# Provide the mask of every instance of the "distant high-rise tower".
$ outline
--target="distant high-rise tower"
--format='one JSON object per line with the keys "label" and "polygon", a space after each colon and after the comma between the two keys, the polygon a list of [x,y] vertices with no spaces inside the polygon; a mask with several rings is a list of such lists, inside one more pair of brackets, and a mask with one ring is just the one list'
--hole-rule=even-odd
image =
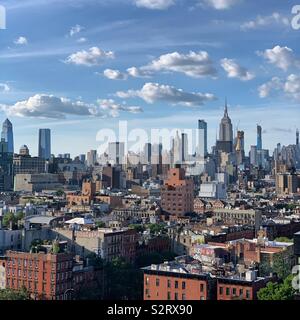
{"label": "distant high-rise tower", "polygon": [[6,143],[7,141],[8,149],[7,151],[10,153],[14,153],[14,144],[13,131],[13,127],[11,122],[7,119],[6,119],[3,124],[2,128],[1,139],[3,139]]}
{"label": "distant high-rise tower", "polygon": [[182,133],[181,136],[181,140],[182,156],[182,162],[187,161],[188,159],[188,135],[186,133]]}
{"label": "distant high-rise tower", "polygon": [[227,102],[226,100],[225,106],[224,115],[221,121],[219,129],[219,139],[216,146],[217,151],[222,152],[231,153],[233,150],[233,128],[231,120],[229,117],[228,112]]}
{"label": "distant high-rise tower", "polygon": [[207,123],[203,120],[199,120],[198,123],[198,140],[199,138],[198,144],[198,148],[197,152],[198,156],[202,158],[206,157],[208,152],[207,149]]}
{"label": "distant high-rise tower", "polygon": [[51,158],[51,130],[49,129],[39,129],[39,144],[38,148],[39,152],[39,157],[43,159],[48,160]]}
{"label": "distant high-rise tower", "polygon": [[257,125],[257,150],[262,150],[262,127],[259,125]]}
{"label": "distant high-rise tower", "polygon": [[220,126],[219,139],[220,141],[224,141],[233,142],[233,129],[231,119],[229,118],[228,111],[227,100],[225,104],[224,115],[221,121]]}
{"label": "distant high-rise tower", "polygon": [[296,145],[299,146],[299,131],[297,128],[296,135]]}

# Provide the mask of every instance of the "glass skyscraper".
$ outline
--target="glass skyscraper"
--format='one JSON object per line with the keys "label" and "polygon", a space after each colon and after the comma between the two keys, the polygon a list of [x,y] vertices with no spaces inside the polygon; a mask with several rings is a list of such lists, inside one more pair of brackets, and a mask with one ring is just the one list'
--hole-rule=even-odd
{"label": "glass skyscraper", "polygon": [[199,120],[198,123],[198,155],[202,158],[206,157],[208,152],[207,141],[207,123],[203,120]]}
{"label": "glass skyscraper", "polygon": [[14,144],[13,131],[13,127],[11,122],[7,119],[6,119],[3,124],[2,128],[1,139],[7,142],[7,152],[12,153],[14,153]]}
{"label": "glass skyscraper", "polygon": [[39,157],[45,159],[45,160],[49,160],[51,157],[51,130],[49,129],[39,129],[39,144],[38,148],[39,152]]}

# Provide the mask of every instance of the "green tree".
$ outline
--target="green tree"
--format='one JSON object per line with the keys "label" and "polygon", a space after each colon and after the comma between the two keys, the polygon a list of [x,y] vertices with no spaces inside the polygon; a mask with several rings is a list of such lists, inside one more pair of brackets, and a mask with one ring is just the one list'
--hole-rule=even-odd
{"label": "green tree", "polygon": [[21,290],[17,290],[7,289],[0,290],[0,300],[31,300],[30,297],[30,295],[26,288],[22,288]]}
{"label": "green tree", "polygon": [[293,241],[293,239],[290,239],[286,237],[279,237],[274,240],[278,242],[292,243]]}
{"label": "green tree", "polygon": [[269,282],[265,288],[260,289],[257,295],[259,300],[293,300],[295,295],[296,291],[297,290],[293,289],[292,284],[293,275],[289,275],[282,283],[277,283]]}
{"label": "green tree", "polygon": [[55,194],[57,195],[55,196],[61,197],[65,194],[64,190],[60,189],[58,190],[57,190]]}
{"label": "green tree", "polygon": [[17,222],[17,220],[15,216],[12,212],[8,212],[10,213],[6,213],[3,218],[3,225],[4,227],[8,227],[12,221],[13,227]]}
{"label": "green tree", "polygon": [[117,258],[106,264],[105,265],[104,269],[107,281],[107,286],[108,290],[107,299],[112,300],[138,300],[142,299],[143,278],[143,274],[141,270],[126,262],[122,259]]}

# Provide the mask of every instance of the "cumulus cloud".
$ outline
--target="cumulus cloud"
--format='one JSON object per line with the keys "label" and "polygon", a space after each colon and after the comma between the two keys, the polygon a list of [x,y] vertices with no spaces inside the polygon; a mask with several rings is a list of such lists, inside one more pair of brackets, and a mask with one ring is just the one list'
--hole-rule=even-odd
{"label": "cumulus cloud", "polygon": [[270,81],[262,85],[258,88],[260,98],[265,98],[271,95],[271,93],[275,91],[284,93],[288,98],[290,98],[294,100],[300,101],[300,76],[294,74],[290,74],[286,79],[281,79],[277,77],[272,78]]}
{"label": "cumulus cloud", "polygon": [[293,98],[293,99],[298,100],[300,101],[300,76],[293,74],[292,74],[288,76],[286,81],[284,85],[284,89],[285,93]]}
{"label": "cumulus cloud", "polygon": [[141,67],[137,71],[136,69],[132,70],[132,73],[137,72],[138,75],[140,73],[145,74],[150,74],[156,72],[175,72],[182,73],[186,75],[191,77],[198,78],[208,76],[215,76],[217,72],[209,55],[206,51],[202,51],[198,52],[191,51],[187,54],[182,54],[177,52],[169,53],[162,55],[157,59],[153,60],[149,65]]}
{"label": "cumulus cloud", "polygon": [[225,58],[221,60],[221,65],[222,67],[227,73],[228,78],[237,78],[243,81],[247,81],[252,80],[255,76],[254,74],[250,72],[245,68],[239,65],[235,60]]}
{"label": "cumulus cloud", "polygon": [[118,70],[106,69],[105,71],[104,69],[103,75],[107,78],[111,80],[126,80],[128,75],[123,73]]}
{"label": "cumulus cloud", "polygon": [[129,106],[115,102],[115,100],[111,99],[99,99],[97,102],[101,109],[109,112],[110,116],[115,117],[119,116],[120,112],[121,111],[122,111],[135,114],[144,112],[143,111],[143,109],[141,107],[137,106]]}
{"label": "cumulus cloud", "polygon": [[64,118],[68,115],[102,117],[104,114],[97,108],[93,105],[87,104],[81,101],[71,101],[70,99],[57,97],[50,95],[41,94],[37,94],[26,100],[18,102],[13,105],[1,105],[1,109],[11,116],[23,117],[42,118],[60,119]]}
{"label": "cumulus cloud", "polygon": [[136,6],[153,10],[163,10],[167,9],[172,6],[175,5],[175,0],[135,0],[135,2]]}
{"label": "cumulus cloud", "polygon": [[228,9],[237,4],[242,0],[204,0],[201,2],[217,10],[224,10]]}
{"label": "cumulus cloud", "polygon": [[132,67],[127,69],[127,73],[132,77],[137,78],[149,78],[153,73],[149,70],[143,70],[143,68]]}
{"label": "cumulus cloud", "polygon": [[252,20],[246,22],[241,25],[241,29],[244,31],[256,29],[265,27],[273,25],[278,25],[289,26],[290,22],[288,18],[276,12],[275,11],[272,15],[266,16],[257,16],[256,19]]}
{"label": "cumulus cloud", "polygon": [[141,90],[131,90],[124,92],[121,91],[116,93],[117,96],[124,99],[138,97],[142,99],[146,102],[150,104],[157,102],[165,102],[169,103],[173,105],[181,105],[190,107],[202,105],[206,102],[211,101],[216,99],[215,95],[208,93],[192,93],[186,92],[181,89],[178,89],[172,86],[166,85],[161,85],[157,83],[146,83]]}
{"label": "cumulus cloud", "polygon": [[273,77],[269,82],[265,83],[258,88],[258,90],[260,98],[265,98],[269,96],[273,90],[279,90],[282,88],[282,84],[280,78],[276,77]]}
{"label": "cumulus cloud", "polygon": [[65,63],[78,65],[89,66],[87,67],[96,66],[102,64],[105,60],[110,59],[114,59],[114,53],[111,51],[105,51],[97,47],[91,47],[91,48],[86,51],[86,50],[79,51],[70,55],[65,61]]}
{"label": "cumulus cloud", "polygon": [[26,37],[22,36],[21,36],[15,40],[14,43],[17,45],[27,45],[28,43],[28,41]]}
{"label": "cumulus cloud", "polygon": [[0,83],[0,94],[2,92],[6,92],[10,91],[10,89],[9,85],[8,85],[5,83]]}
{"label": "cumulus cloud", "polygon": [[278,45],[272,49],[268,49],[263,52],[258,52],[258,56],[259,55],[265,58],[268,62],[285,71],[286,71],[291,67],[293,66],[298,67],[300,66],[300,59],[296,58],[292,49],[288,47],[282,47]]}
{"label": "cumulus cloud", "polygon": [[69,35],[72,37],[79,33],[83,30],[84,30],[84,26],[83,28],[82,26],[77,24],[78,25],[73,26],[70,30]]}

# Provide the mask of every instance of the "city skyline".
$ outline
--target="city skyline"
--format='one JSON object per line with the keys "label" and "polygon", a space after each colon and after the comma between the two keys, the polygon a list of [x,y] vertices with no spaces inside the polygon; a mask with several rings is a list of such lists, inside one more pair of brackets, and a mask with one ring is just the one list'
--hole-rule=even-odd
{"label": "city skyline", "polygon": [[[271,150],[280,142],[285,145],[293,143],[299,115],[299,79],[297,75],[299,67],[299,45],[297,41],[299,30],[294,30],[291,25],[293,2],[272,0],[260,6],[244,1],[224,1],[222,6],[211,0],[169,1],[157,1],[154,7],[146,1],[89,1],[74,0],[61,3],[57,1],[25,0],[21,4],[16,1],[0,1],[7,9],[7,28],[0,31],[0,103],[3,120],[7,117],[14,123],[15,147],[27,144],[33,154],[37,154],[38,138],[36,133],[40,127],[49,127],[53,133],[53,154],[68,152],[73,156],[98,148],[96,133],[103,128],[117,128],[118,120],[128,120],[130,128],[197,128],[196,119],[204,119],[208,124],[208,152],[214,143],[226,95],[234,131],[245,130],[245,150],[256,144],[256,124],[262,125],[264,132],[264,147]],[[49,28],[55,16],[58,24]]]}

